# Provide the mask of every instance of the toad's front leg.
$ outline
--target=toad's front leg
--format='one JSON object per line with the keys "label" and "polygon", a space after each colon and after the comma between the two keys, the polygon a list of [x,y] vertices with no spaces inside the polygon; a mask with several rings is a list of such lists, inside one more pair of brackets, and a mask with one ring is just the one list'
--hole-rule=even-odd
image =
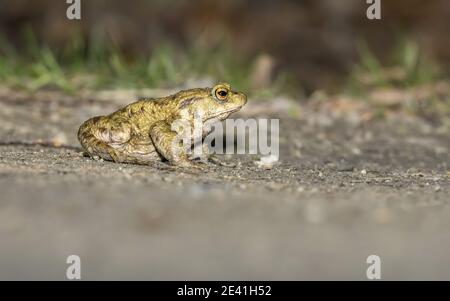
{"label": "toad's front leg", "polygon": [[152,126],[150,130],[150,136],[155,147],[160,155],[166,159],[173,165],[184,167],[202,168],[202,166],[193,162],[189,160],[187,152],[191,145],[184,145],[182,137],[182,134],[176,132],[171,129],[171,125],[165,121],[159,121]]}

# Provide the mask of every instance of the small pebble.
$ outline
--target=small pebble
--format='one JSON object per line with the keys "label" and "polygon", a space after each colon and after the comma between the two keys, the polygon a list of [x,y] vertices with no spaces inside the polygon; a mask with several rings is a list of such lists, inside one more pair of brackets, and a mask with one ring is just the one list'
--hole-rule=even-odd
{"label": "small pebble", "polygon": [[259,161],[256,161],[254,162],[258,167],[266,169],[272,169],[275,163],[277,163],[279,159],[278,156],[272,154],[272,155],[261,157]]}

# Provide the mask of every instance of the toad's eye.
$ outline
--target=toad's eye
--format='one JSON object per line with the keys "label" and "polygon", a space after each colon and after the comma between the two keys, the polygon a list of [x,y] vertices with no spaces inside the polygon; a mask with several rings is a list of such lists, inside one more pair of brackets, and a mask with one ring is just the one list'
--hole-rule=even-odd
{"label": "toad's eye", "polygon": [[218,89],[215,94],[216,98],[220,100],[224,100],[226,99],[228,95],[228,91],[224,89]]}

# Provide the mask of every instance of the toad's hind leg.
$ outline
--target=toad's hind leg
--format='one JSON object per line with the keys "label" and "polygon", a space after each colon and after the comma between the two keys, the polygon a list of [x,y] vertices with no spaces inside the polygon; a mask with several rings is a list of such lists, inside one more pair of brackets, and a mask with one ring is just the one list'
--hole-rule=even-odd
{"label": "toad's hind leg", "polygon": [[[80,127],[78,133],[78,139],[80,143],[89,156],[94,157],[99,157],[108,160],[118,162],[120,161],[119,155],[116,148],[111,145],[114,134],[110,125],[109,126],[108,118],[104,116],[98,116],[85,121]],[[121,134],[123,142],[129,141],[129,134],[125,132]]]}
{"label": "toad's hind leg", "polygon": [[85,151],[92,157],[99,157],[111,161],[125,163],[134,163],[145,164],[152,160],[159,158],[149,138],[141,140],[133,133],[131,124],[125,120],[115,120],[112,122],[108,117],[100,116],[88,120],[82,124],[78,132],[78,138]]}

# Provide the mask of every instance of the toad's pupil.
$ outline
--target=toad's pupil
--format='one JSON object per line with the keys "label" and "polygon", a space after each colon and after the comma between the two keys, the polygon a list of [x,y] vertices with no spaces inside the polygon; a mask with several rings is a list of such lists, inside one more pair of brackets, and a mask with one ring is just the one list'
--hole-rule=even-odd
{"label": "toad's pupil", "polygon": [[223,91],[219,91],[218,93],[221,97],[225,97],[227,94],[227,92]]}

